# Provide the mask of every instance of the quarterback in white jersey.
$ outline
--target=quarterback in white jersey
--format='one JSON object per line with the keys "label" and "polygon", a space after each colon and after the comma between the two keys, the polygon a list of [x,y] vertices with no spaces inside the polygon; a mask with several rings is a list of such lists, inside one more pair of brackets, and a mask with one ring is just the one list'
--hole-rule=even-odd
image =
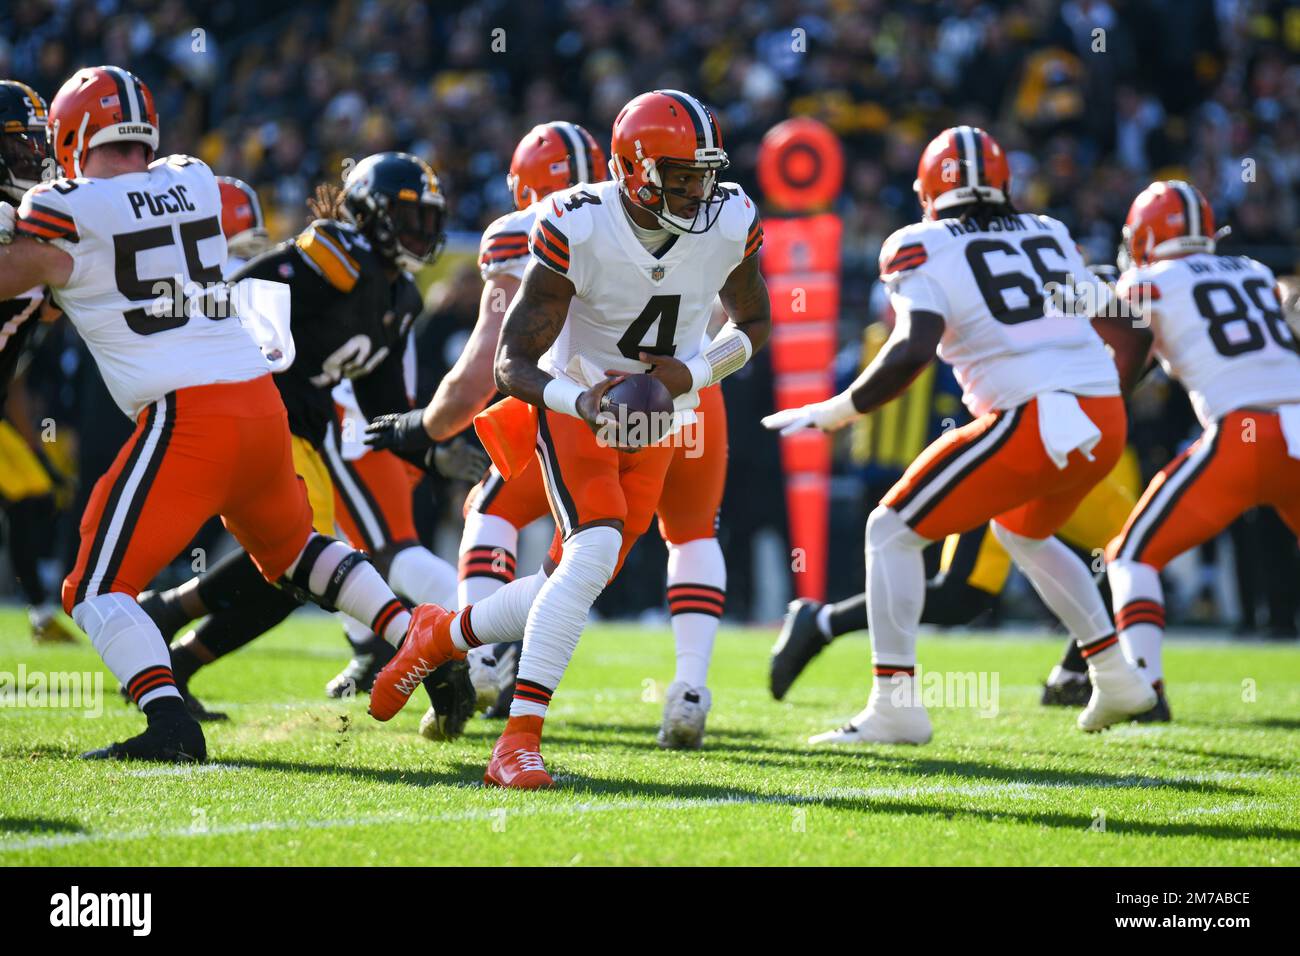
{"label": "quarterback in white jersey", "polygon": [[1125,250],[1132,264],[1119,279],[1117,292],[1133,305],[1143,320],[1130,330],[1144,351],[1151,348],[1167,373],[1182,383],[1205,430],[1202,436],[1152,480],[1121,532],[1108,547],[1108,571],[1116,623],[1123,646],[1158,692],[1161,719],[1170,720],[1160,659],[1165,610],[1159,572],[1178,555],[1219,534],[1246,509],[1271,505],[1293,532],[1300,536],[1300,345],[1284,316],[1277,282],[1268,267],[1247,257],[1217,255],[1212,208],[1198,190],[1183,181],[1153,182],[1132,204],[1125,228]]}
{"label": "quarterback in white jersey", "polygon": [[[150,90],[126,69],[109,66],[82,69],[65,83],[49,108],[47,136],[66,179],[36,185],[23,197],[14,233],[0,239],[0,302],[36,285],[46,285],[86,341],[117,404],[137,421],[137,428],[91,495],[81,522],[82,539],[75,567],[63,585],[63,603],[149,721],[145,733],[86,755],[98,759],[204,760],[207,752],[203,732],[183,704],[160,631],[134,600],[142,588],[187,545],[205,521],[219,514],[269,582],[288,577],[300,590],[363,619],[387,621],[386,638],[401,641],[411,616],[359,553],[312,530],[311,508],[293,467],[286,413],[262,355],[237,319],[213,308],[227,254],[217,182],[203,163],[176,155],[151,162],[159,140],[157,115]],[[0,203],[0,232],[14,210]]]}
{"label": "quarterback in white jersey", "polygon": [[992,531],[1067,627],[1089,666],[1095,714],[1114,720],[1149,711],[1156,696],[1124,658],[1090,571],[1054,534],[1116,463],[1125,445],[1126,419],[1115,365],[1086,316],[1069,315],[1068,303],[1103,301],[1066,228],[1050,218],[1019,213],[1009,204],[1010,174],[1005,154],[989,133],[965,125],[946,130],[931,142],[920,159],[915,187],[926,220],[895,233],[882,247],[880,270],[898,320],[891,338],[848,390],[824,402],[775,413],[764,424],[787,433],[810,426],[830,431],[896,397],[936,355],[952,363],[975,421],[945,434],[922,453],[871,514],[867,524],[867,600],[875,676],[868,704],[847,726],[816,736],[812,743],[926,743],[932,730],[915,680],[916,636],[925,595],[924,547],[935,541],[991,523]]}
{"label": "quarterback in white jersey", "polygon": [[[480,435],[507,482],[536,455],[562,542],[557,567],[533,595],[514,592],[515,581],[475,608],[526,607],[525,641],[507,727],[493,751],[484,780],[493,785],[530,789],[552,785],[539,753],[542,724],[552,694],[566,669],[591,607],[634,540],[650,525],[674,450],[662,443],[627,452],[596,437],[609,419],[601,404],[606,392],[633,373],[656,378],[681,412],[695,409],[699,391],[743,366],[770,333],[770,305],[755,256],[763,238],[756,208],[739,187],[717,183],[716,176],[728,164],[716,118],[691,95],[666,89],[637,96],[618,113],[611,141],[611,182],[562,190],[548,196],[530,236],[531,263],[503,324],[495,364],[496,384],[509,397],[475,421]],[[468,611],[448,616],[400,652],[374,685],[372,711],[383,684],[396,712],[417,663],[456,657],[478,643]],[[710,343],[704,337],[715,298],[720,298],[730,320]]]}

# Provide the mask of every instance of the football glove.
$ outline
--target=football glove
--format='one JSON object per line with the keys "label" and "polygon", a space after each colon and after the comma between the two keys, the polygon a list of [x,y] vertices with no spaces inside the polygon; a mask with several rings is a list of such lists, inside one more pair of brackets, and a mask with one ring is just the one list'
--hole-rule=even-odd
{"label": "football glove", "polygon": [[8,202],[0,201],[0,245],[7,245],[11,243],[15,235],[16,221],[16,209]]}
{"label": "football glove", "polygon": [[491,465],[491,459],[483,449],[463,436],[458,436],[449,441],[436,445],[431,453],[434,467],[439,474],[448,479],[475,482],[479,481]]}
{"label": "football glove", "polygon": [[826,432],[835,431],[855,418],[860,414],[854,406],[850,395],[846,391],[824,401],[776,412],[763,418],[762,423],[767,429],[778,431],[783,437],[807,428],[816,428]]}
{"label": "football glove", "polygon": [[402,452],[418,452],[432,448],[435,444],[424,429],[422,421],[423,409],[417,408],[404,413],[383,415],[376,418],[367,425],[364,441],[366,445],[374,449],[390,449]]}

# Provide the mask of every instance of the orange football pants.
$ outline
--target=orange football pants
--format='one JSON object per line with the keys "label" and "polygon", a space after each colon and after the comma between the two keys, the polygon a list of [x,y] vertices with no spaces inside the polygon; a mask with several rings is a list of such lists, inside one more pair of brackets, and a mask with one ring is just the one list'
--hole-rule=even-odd
{"label": "orange football pants", "polygon": [[1118,536],[1109,543],[1107,560],[1133,560],[1161,570],[1175,557],[1219,534],[1246,510],[1263,505],[1272,506],[1292,531],[1300,537],[1300,460],[1289,456],[1278,415],[1272,411],[1244,409],[1232,412],[1206,430],[1203,435],[1152,479]]}
{"label": "orange football pants", "polygon": [[969,531],[993,519],[1015,533],[1035,539],[1047,538],[1064,524],[1093,487],[1109,474],[1124,450],[1128,422],[1120,397],[1079,397],[1079,406],[1103,434],[1089,459],[1077,451],[1070,454],[1066,467],[1060,470],[1044,450],[1039,433],[1037,398],[1014,409],[989,413],[959,429],[951,430],[927,447],[880,503],[894,509],[917,534],[932,540]]}
{"label": "orange football pants", "polygon": [[295,474],[286,412],[270,373],[245,382],[215,384],[179,389],[152,403],[138,416],[136,428],[105,475],[96,484],[80,523],[81,541],[76,564],[62,586],[64,611],[92,597],[117,591],[134,597],[188,544],[205,521],[217,514],[269,580],[277,580],[297,557],[312,531],[312,514],[303,481]]}

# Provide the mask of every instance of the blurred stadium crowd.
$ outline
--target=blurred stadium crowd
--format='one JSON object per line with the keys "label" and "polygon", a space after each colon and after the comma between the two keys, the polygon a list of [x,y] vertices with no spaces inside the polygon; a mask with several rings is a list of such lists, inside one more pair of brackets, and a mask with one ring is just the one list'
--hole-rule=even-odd
{"label": "blurred stadium crowd", "polygon": [[[73,68],[105,61],[127,65],[152,86],[163,121],[163,152],[189,152],[257,186],[276,238],[296,232],[315,182],[339,178],[349,160],[394,147],[418,153],[435,165],[451,198],[452,223],[470,246],[485,225],[510,207],[504,174],[515,142],[535,122],[570,119],[605,137],[618,108],[635,93],[654,87],[689,88],[717,110],[736,179],[760,197],[753,170],[763,132],[791,114],[816,115],[841,135],[847,151],[846,188],[836,208],[845,224],[841,375],[849,377],[861,361],[866,330],[890,319],[876,279],[879,246],[892,231],[920,216],[911,189],[919,149],[936,130],[959,121],[989,127],[1010,151],[1016,204],[1063,219],[1093,262],[1113,262],[1127,204],[1151,179],[1178,176],[1196,182],[1234,233],[1222,250],[1252,254],[1283,275],[1300,271],[1300,6],[1283,0],[715,0],[558,0],[554,2],[371,0],[269,4],[261,0],[11,0],[0,6],[0,75],[21,78],[49,97]],[[1294,541],[1270,513],[1244,517],[1220,545],[1205,550],[1171,616],[1294,634],[1300,565]],[[732,611],[742,619],[750,613],[749,544],[764,525],[779,519],[780,477],[774,442],[756,424],[772,400],[761,362],[729,384],[734,470],[747,474],[746,490],[728,495],[723,532],[733,554]],[[947,416],[962,416],[953,391],[940,374],[925,399],[930,414],[916,434],[882,437],[883,419],[866,423],[840,451],[834,509],[858,517],[895,472],[885,444],[905,463]],[[1197,429],[1181,390],[1156,380],[1134,401],[1133,442],[1142,479],[1161,467]],[[423,351],[426,382],[438,374],[474,319],[478,285],[466,264],[434,285]],[[45,382],[34,362],[37,412],[77,420],[88,399],[67,382],[69,333],[53,337]],[[852,520],[833,541],[832,597],[862,589],[860,524]],[[661,564],[651,583],[607,592],[605,609],[658,606]],[[1220,557],[1232,552],[1238,581],[1228,614],[1211,585]]]}

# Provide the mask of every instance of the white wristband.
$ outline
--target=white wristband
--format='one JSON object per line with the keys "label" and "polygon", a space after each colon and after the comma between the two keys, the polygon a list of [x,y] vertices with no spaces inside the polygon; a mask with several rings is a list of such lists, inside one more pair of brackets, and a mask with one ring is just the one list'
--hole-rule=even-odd
{"label": "white wristband", "polygon": [[700,354],[686,363],[692,374],[692,385],[695,390],[714,384],[743,367],[753,355],[753,345],[747,334],[729,321],[713,340],[704,347]]}
{"label": "white wristband", "polygon": [[558,413],[579,417],[576,404],[579,397],[585,390],[573,382],[558,378],[554,378],[544,387],[543,400],[546,407]]}

